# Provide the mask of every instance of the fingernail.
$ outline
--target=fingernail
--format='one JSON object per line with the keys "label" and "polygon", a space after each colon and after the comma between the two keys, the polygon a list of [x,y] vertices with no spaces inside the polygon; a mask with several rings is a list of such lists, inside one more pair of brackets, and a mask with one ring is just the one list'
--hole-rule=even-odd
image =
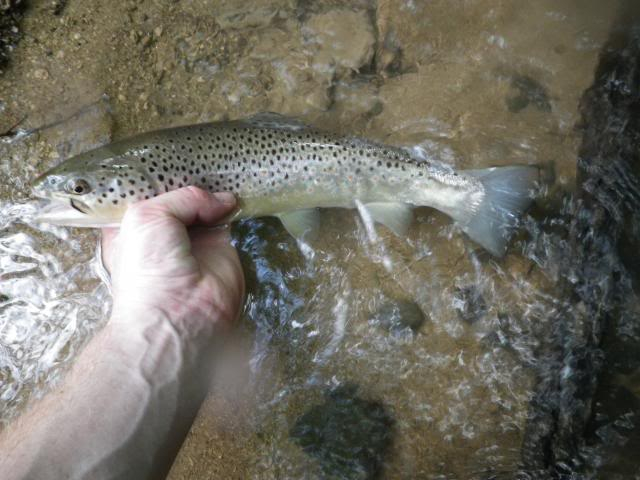
{"label": "fingernail", "polygon": [[236,198],[234,194],[230,192],[217,192],[212,194],[213,197],[218,201],[224,204],[229,205],[235,205],[236,203]]}

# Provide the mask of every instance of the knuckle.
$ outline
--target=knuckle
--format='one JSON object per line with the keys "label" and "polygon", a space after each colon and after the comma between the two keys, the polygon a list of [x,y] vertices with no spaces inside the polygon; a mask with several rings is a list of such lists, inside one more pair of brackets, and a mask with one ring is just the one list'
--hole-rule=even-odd
{"label": "knuckle", "polygon": [[209,200],[209,195],[203,190],[195,186],[189,186],[184,189],[189,195],[190,195],[192,199],[198,201],[202,201]]}

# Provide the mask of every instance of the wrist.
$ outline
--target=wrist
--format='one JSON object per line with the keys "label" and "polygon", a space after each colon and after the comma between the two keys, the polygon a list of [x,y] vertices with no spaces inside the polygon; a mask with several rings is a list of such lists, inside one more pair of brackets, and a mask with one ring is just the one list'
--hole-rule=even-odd
{"label": "wrist", "polygon": [[182,347],[187,350],[196,350],[204,347],[210,343],[221,325],[225,323],[222,312],[214,310],[203,311],[190,305],[188,299],[181,304],[173,305],[169,299],[164,299],[151,304],[127,301],[121,303],[116,296],[113,306],[110,323],[118,327],[127,337],[147,339],[144,341],[153,341],[165,339],[167,335],[176,336]]}
{"label": "wrist", "polygon": [[138,371],[150,384],[160,384],[170,381],[175,381],[184,372],[191,371],[208,351],[212,335],[193,336],[193,331],[177,327],[175,322],[181,319],[170,318],[160,310],[149,309],[144,312],[133,310],[122,313],[115,309],[98,342],[104,343],[99,348],[108,353],[110,362],[113,356],[130,371]]}

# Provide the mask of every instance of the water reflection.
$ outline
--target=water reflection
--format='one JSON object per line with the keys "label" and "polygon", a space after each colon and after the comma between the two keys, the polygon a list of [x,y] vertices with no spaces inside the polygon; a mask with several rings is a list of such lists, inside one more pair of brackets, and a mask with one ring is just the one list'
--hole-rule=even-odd
{"label": "water reflection", "polygon": [[[607,229],[633,234],[635,227],[627,215],[636,198],[615,196],[615,192],[637,190],[628,171],[606,162],[580,169],[590,194],[605,208],[599,210],[575,192],[578,100],[589,84],[612,17],[610,4],[541,1],[527,4],[476,1],[455,12],[447,2],[379,2],[375,9],[357,1],[348,4],[359,13],[343,16],[367,41],[346,47],[342,22],[331,45],[324,32],[342,18],[333,2],[260,2],[251,16],[234,2],[222,2],[217,16],[192,1],[177,13],[174,5],[144,4],[131,11],[133,35],[117,36],[121,58],[111,55],[109,21],[80,36],[83,46],[69,55],[67,42],[73,33],[66,24],[48,37],[57,63],[47,64],[50,86],[80,92],[77,102],[91,103],[110,87],[100,83],[105,75],[85,76],[79,65],[111,64],[111,77],[130,86],[110,90],[109,105],[66,125],[0,144],[2,181],[0,199],[0,416],[5,422],[57,380],[92,333],[106,320],[110,300],[94,269],[95,232],[32,225],[25,183],[62,154],[139,130],[271,110],[297,114],[309,122],[401,145],[461,168],[516,163],[554,164],[556,176],[543,190],[504,260],[495,260],[471,244],[442,214],[421,208],[407,238],[399,238],[350,211],[323,211],[321,235],[303,249],[272,219],[246,221],[233,228],[248,279],[248,296],[240,329],[250,346],[248,407],[204,412],[173,475],[193,479],[194,464],[225,479],[235,475],[217,456],[245,458],[240,470],[245,478],[321,478],[345,467],[357,479],[383,472],[385,478],[512,478],[519,469],[538,474],[604,468],[621,477],[638,466],[624,454],[636,446],[638,305],[625,269],[636,252],[629,240],[623,263],[617,259],[627,237],[611,238]],[[67,110],[80,105],[43,96],[25,60],[26,80],[12,70],[6,109],[31,111],[36,127],[44,111],[69,117]],[[602,313],[617,334],[605,340],[609,373],[596,394],[593,373],[604,364],[597,340],[602,337]],[[351,438],[342,428],[356,417],[368,427]],[[65,11],[71,19],[80,18],[93,2],[80,2]],[[81,72],[81,81],[56,75],[60,68]],[[18,55],[34,55],[34,45],[26,43]],[[222,431],[223,440],[211,445],[209,434]],[[80,137],[78,123],[92,132],[89,140]],[[585,430],[586,416],[593,404],[595,417]],[[363,465],[363,447],[375,460]],[[38,11],[32,14],[47,26],[48,18]],[[220,428],[220,418],[230,411],[232,418]],[[596,110],[583,119],[606,117]],[[623,117],[610,125],[625,125]]]}
{"label": "water reflection", "polygon": [[92,249],[82,248],[94,234],[87,232],[72,236],[66,229],[47,227],[42,229],[23,223],[36,209],[32,204],[13,204],[1,203],[0,216],[3,220],[3,227],[0,233],[0,346],[0,408],[3,422],[21,411],[25,402],[33,394],[37,395],[46,387],[55,383],[59,375],[91,333],[103,323],[110,302],[104,288],[96,281],[92,260]]}

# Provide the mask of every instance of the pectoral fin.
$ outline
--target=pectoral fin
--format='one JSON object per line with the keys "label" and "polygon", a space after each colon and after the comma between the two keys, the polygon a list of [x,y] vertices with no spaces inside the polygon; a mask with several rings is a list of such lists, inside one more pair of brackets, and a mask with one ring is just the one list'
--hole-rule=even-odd
{"label": "pectoral fin", "polygon": [[317,232],[320,221],[320,214],[318,209],[313,208],[311,209],[305,209],[284,213],[278,215],[286,230],[297,239],[308,238]]}
{"label": "pectoral fin", "polygon": [[405,236],[413,218],[412,206],[402,203],[369,203],[364,205],[373,220],[384,225],[394,232],[397,236]]}

